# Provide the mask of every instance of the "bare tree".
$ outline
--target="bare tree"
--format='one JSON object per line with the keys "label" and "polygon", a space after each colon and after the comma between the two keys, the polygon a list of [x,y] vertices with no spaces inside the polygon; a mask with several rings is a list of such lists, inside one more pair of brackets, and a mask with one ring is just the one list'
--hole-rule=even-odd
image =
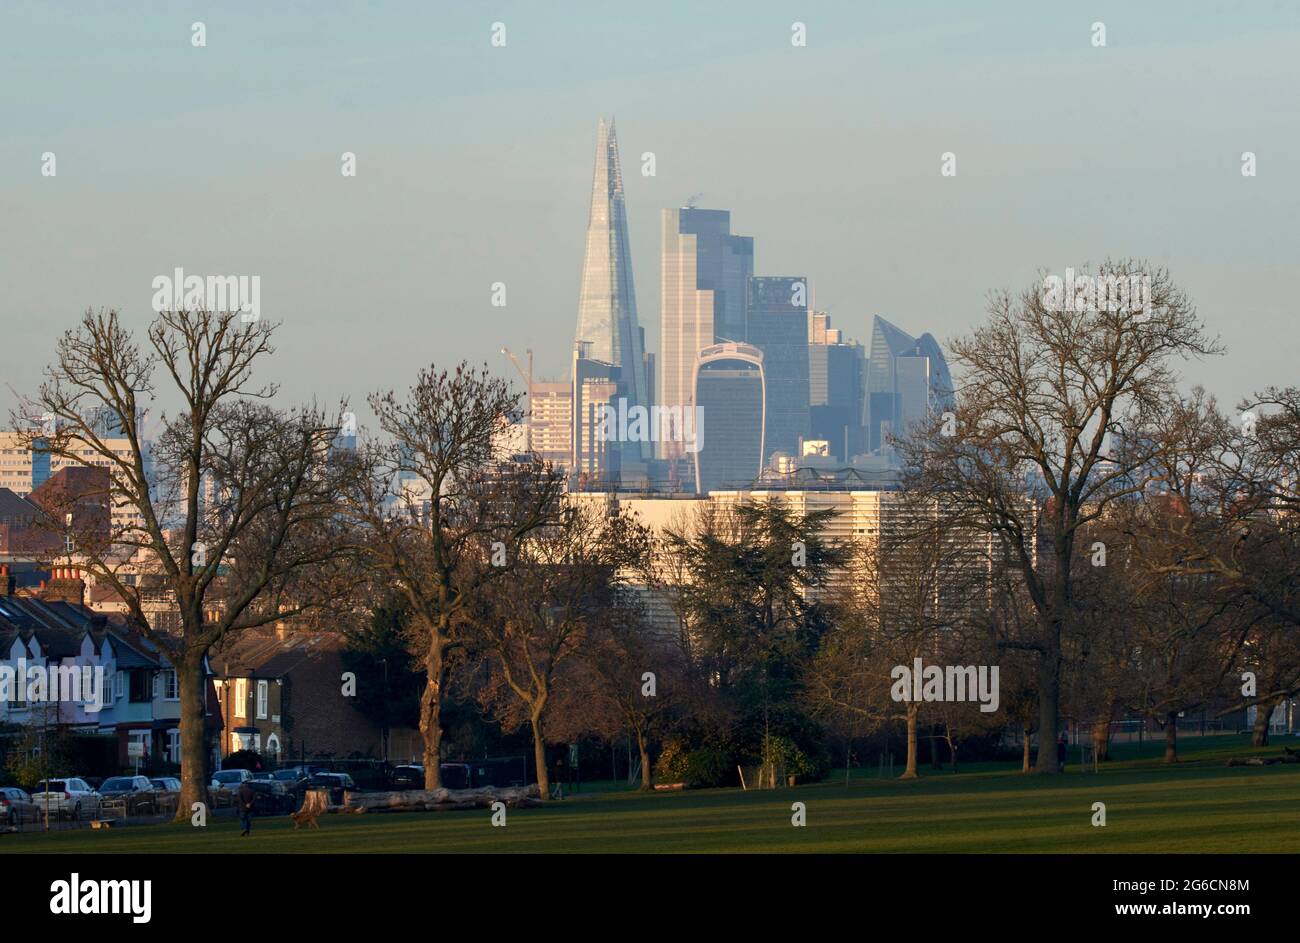
{"label": "bare tree", "polygon": [[[46,381],[15,420],[28,444],[77,465],[107,469],[106,498],[116,513],[109,528],[74,534],[77,563],[98,583],[113,589],[146,635],[165,652],[176,671],[179,686],[182,790],[177,819],[189,817],[192,803],[207,801],[208,755],[205,734],[207,654],[216,643],[236,632],[290,617],[323,603],[334,581],[319,578],[341,551],[335,505],[339,477],[329,449],[339,425],[314,407],[282,412],[268,404],[277,388],[253,382],[253,365],[271,353],[272,324],[242,323],[237,312],[169,311],[158,314],[141,342],[110,312],[87,315],[60,339]],[[180,397],[180,412],[162,416],[160,432],[152,443],[145,441],[141,418],[155,397]],[[145,592],[161,587],[174,601],[179,631],[161,625],[145,604]],[[107,428],[128,441],[129,455],[113,448]],[[42,428],[24,425],[24,416],[44,416]]]}
{"label": "bare tree", "polygon": [[523,464],[498,461],[494,441],[517,413],[518,398],[502,380],[462,362],[453,372],[423,369],[405,397],[390,392],[371,396],[368,401],[377,417],[380,435],[363,443],[357,455],[364,472],[346,501],[347,513],[365,531],[365,559],[372,574],[401,596],[408,608],[408,625],[426,677],[420,712],[426,789],[440,787],[441,715],[448,675],[448,654],[463,644],[466,610],[493,581],[506,575],[518,560],[521,542],[529,533],[555,520],[563,480],[550,466],[536,460]]}
{"label": "bare tree", "polygon": [[[909,465],[907,485],[944,496],[956,513],[992,532],[1019,570],[1036,615],[1035,633],[1021,644],[1038,653],[1039,738],[1050,738],[1059,727],[1063,634],[1071,617],[1076,577],[1076,552],[1080,528],[1102,514],[1110,502],[1144,489],[1150,461],[1161,447],[1159,420],[1176,392],[1171,360],[1219,352],[1217,343],[1205,336],[1192,304],[1164,270],[1129,261],[1102,263],[1096,276],[1106,285],[1149,285],[1143,305],[1059,303],[1038,284],[1016,297],[1002,291],[991,296],[988,323],[950,345],[960,373],[952,416],[934,416],[898,444]],[[1049,750],[1039,750],[1037,773],[1056,773],[1057,765]]]}
{"label": "bare tree", "polygon": [[549,780],[545,756],[545,723],[561,667],[589,642],[588,638],[618,604],[617,595],[624,590],[619,574],[645,558],[650,545],[649,532],[625,512],[606,513],[604,508],[588,504],[567,505],[558,523],[532,531],[523,543],[509,582],[499,581],[467,611],[477,650],[487,655],[499,684],[487,684],[482,697],[508,726],[518,707],[532,732],[539,789],[543,800],[549,799]]}
{"label": "bare tree", "polygon": [[813,662],[808,685],[812,705],[819,715],[874,726],[899,720],[904,724],[907,749],[903,780],[918,776],[918,732],[924,715],[949,720],[950,745],[954,744],[957,713],[946,713],[910,695],[896,700],[896,671],[901,667],[912,673],[918,660],[940,665],[955,664],[990,638],[985,630],[992,587],[986,535],[964,526],[960,518],[946,513],[938,500],[923,492],[893,494],[883,503],[877,539],[854,544],[850,567],[851,579],[836,603],[836,627]]}
{"label": "bare tree", "polygon": [[1226,627],[1228,650],[1254,677],[1250,683],[1227,688],[1228,700],[1219,715],[1256,707],[1255,745],[1267,743],[1268,716],[1276,705],[1300,692],[1300,515],[1300,390],[1271,388],[1243,402],[1236,420],[1222,413],[1213,399],[1198,389],[1170,411],[1161,468],[1167,489],[1158,513],[1148,513],[1130,529],[1146,548],[1145,562],[1152,579],[1207,587],[1227,606],[1232,625]]}
{"label": "bare tree", "polygon": [[651,790],[653,773],[650,757],[650,741],[674,707],[690,705],[694,691],[693,679],[687,668],[686,656],[672,638],[658,631],[645,616],[643,607],[633,602],[625,601],[601,614],[586,637],[580,653],[588,682],[585,688],[592,700],[603,700],[612,706],[614,714],[636,741],[641,767],[641,789]]}

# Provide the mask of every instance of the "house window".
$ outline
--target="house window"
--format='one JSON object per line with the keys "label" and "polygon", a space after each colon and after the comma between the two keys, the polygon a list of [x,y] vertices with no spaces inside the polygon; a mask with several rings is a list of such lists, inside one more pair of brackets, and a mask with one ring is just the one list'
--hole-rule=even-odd
{"label": "house window", "polygon": [[234,716],[241,719],[246,717],[247,683],[246,679],[237,679],[235,683],[234,704]]}
{"label": "house window", "polygon": [[167,759],[169,763],[179,764],[181,756],[180,747],[180,732],[178,728],[170,728],[167,732]]}
{"label": "house window", "polygon": [[125,697],[127,688],[125,671],[118,671],[114,673],[113,684],[113,696],[114,700],[119,700]]}
{"label": "house window", "polygon": [[148,702],[153,698],[152,672],[142,669],[128,671],[129,689],[129,702],[134,703]]}
{"label": "house window", "polygon": [[168,669],[161,672],[162,686],[162,695],[165,700],[174,701],[179,700],[179,688],[177,675],[175,670]]}
{"label": "house window", "polygon": [[268,737],[266,743],[266,752],[273,756],[278,756],[281,751],[279,739],[277,733],[271,733]]}
{"label": "house window", "polygon": [[256,717],[259,719],[265,719],[268,715],[269,683],[264,680],[257,682],[257,692]]}

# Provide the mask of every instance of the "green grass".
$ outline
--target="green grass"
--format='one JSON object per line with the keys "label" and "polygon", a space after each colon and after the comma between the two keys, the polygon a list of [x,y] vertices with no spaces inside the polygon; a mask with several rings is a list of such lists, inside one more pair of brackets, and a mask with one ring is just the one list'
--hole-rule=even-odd
{"label": "green grass", "polygon": [[[537,809],[509,810],[507,828],[491,827],[489,811],[324,816],[320,830],[294,831],[286,818],[256,820],[252,838],[240,838],[235,821],[220,817],[203,829],[180,825],[1,836],[0,852],[330,853],[335,852],[954,852],[1072,852],[1101,853],[1216,852],[1300,853],[1300,764],[1229,769],[1224,764],[1228,755],[1280,754],[1280,745],[1253,751],[1241,737],[1185,738],[1184,761],[1171,769],[1158,762],[1149,743],[1143,757],[1125,746],[1099,776],[1072,771],[1060,777],[1025,776],[1004,764],[954,774],[923,771],[921,780],[908,782],[863,778],[846,787],[841,780],[774,791],[707,790],[650,794],[610,791]],[[807,806],[807,828],[791,827],[791,802]],[[1092,803],[1106,803],[1107,827],[1092,827]]]}

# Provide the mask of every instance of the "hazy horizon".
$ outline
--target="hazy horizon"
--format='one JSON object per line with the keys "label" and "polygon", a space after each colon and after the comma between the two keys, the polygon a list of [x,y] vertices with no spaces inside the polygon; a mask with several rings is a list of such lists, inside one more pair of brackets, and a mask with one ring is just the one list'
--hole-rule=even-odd
{"label": "hazy horizon", "polygon": [[[981,322],[988,290],[1027,287],[1041,268],[1058,273],[1109,257],[1139,257],[1167,267],[1229,350],[1222,358],[1181,366],[1187,385],[1202,384],[1228,405],[1264,385],[1292,383],[1299,346],[1289,290],[1300,149],[1293,105],[1300,71],[1300,11],[1280,3],[1237,10],[1224,2],[1158,6],[1095,2],[1085,15],[1062,4],[1004,3],[957,13],[933,3],[763,2],[698,5],[683,2],[624,8],[503,2],[488,9],[396,3],[367,7],[298,3],[77,9],[16,2],[0,9],[5,135],[0,142],[0,269],[4,275],[1,414],[34,389],[60,335],[88,308],[117,307],[137,329],[151,319],[152,278],[169,273],[260,275],[263,317],[284,323],[260,377],[282,383],[284,403],[346,397],[359,406],[373,389],[408,386],[419,367],[468,359],[515,378],[500,347],[535,350],[538,378],[564,376],[573,339],[598,117],[617,119],[639,315],[650,351],[659,352],[659,212],[701,192],[698,206],[730,210],[733,232],[754,237],[756,275],[806,274],[817,303],[850,338],[866,341],[873,314],[947,343]],[[940,154],[956,153],[957,176],[940,176]],[[792,22],[807,24],[807,47],[790,45]],[[507,283],[507,307],[490,305],[492,283]],[[1242,152],[1257,154],[1258,176],[1241,176]],[[191,22],[205,22],[207,47],[191,46]],[[342,152],[356,153],[357,177],[340,175]],[[56,153],[57,177],[41,176],[43,153]],[[1091,46],[1094,21],[1106,23],[1106,48]],[[506,47],[490,45],[492,23],[506,24]],[[641,175],[641,154],[654,151],[657,176]]]}

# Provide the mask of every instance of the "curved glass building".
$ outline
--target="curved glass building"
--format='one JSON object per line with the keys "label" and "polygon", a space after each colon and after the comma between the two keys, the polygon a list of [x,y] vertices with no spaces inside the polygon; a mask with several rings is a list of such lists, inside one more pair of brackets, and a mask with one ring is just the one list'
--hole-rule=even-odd
{"label": "curved glass building", "polygon": [[697,493],[749,487],[760,474],[763,462],[766,394],[762,351],[748,344],[727,343],[709,346],[700,351],[695,364],[693,381],[696,431],[695,472]]}

